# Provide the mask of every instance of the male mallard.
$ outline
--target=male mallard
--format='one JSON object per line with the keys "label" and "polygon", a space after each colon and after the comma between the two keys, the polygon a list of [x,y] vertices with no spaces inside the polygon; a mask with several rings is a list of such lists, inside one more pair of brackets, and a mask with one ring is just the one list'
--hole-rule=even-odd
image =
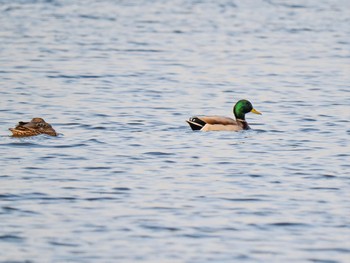
{"label": "male mallard", "polygon": [[228,117],[214,116],[210,116],[194,117],[190,118],[187,122],[193,130],[210,131],[235,131],[246,130],[250,129],[249,125],[245,119],[245,114],[250,112],[261,115],[261,113],[253,108],[252,104],[247,100],[239,100],[233,108],[233,112],[235,116],[236,120]]}
{"label": "male mallard", "polygon": [[16,137],[33,136],[41,134],[45,134],[53,136],[57,136],[57,134],[50,124],[46,123],[42,118],[34,118],[29,122],[22,122],[21,120],[15,128],[9,128],[9,130],[14,134],[12,135]]}

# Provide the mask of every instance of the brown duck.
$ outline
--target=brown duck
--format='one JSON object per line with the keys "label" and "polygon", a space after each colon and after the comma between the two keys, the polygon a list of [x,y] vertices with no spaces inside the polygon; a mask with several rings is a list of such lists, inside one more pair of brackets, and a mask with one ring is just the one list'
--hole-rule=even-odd
{"label": "brown duck", "polygon": [[50,124],[46,123],[43,118],[34,118],[29,122],[22,122],[21,120],[15,128],[9,128],[9,129],[12,133],[14,137],[18,137],[33,136],[41,134],[46,134],[52,136],[57,136],[57,134]]}

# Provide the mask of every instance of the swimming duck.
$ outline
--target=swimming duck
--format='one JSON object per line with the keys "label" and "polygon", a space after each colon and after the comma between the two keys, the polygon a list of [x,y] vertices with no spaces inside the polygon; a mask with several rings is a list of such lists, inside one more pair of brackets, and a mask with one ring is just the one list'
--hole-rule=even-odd
{"label": "swimming duck", "polygon": [[210,131],[235,131],[246,130],[250,129],[249,125],[245,119],[245,114],[250,112],[261,115],[260,112],[253,108],[252,104],[247,100],[239,100],[233,108],[233,112],[235,116],[236,120],[228,117],[216,116],[208,116],[194,117],[190,118],[187,122],[193,130]]}
{"label": "swimming duck", "polygon": [[43,118],[34,118],[29,122],[22,122],[21,120],[15,128],[9,128],[15,138],[16,137],[33,136],[41,134],[45,134],[53,136],[57,136],[57,134],[50,124],[46,123]]}

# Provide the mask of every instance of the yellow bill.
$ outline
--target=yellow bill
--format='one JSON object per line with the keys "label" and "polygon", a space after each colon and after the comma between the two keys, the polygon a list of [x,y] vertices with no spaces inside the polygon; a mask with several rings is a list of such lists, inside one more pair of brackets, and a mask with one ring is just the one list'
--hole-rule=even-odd
{"label": "yellow bill", "polygon": [[258,115],[262,115],[262,113],[253,108],[251,111],[251,113],[258,114]]}

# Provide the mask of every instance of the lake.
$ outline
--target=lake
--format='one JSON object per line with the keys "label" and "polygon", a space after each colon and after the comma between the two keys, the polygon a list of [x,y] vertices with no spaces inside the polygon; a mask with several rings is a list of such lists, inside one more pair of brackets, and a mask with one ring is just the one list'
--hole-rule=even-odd
{"label": "lake", "polygon": [[[211,1],[207,0],[72,1],[64,0],[2,0],[0,4],[0,125],[0,262],[202,262],[350,262],[350,2],[345,0],[300,1],[294,0]],[[247,118],[252,130],[240,132],[193,132],[185,121],[194,115],[220,115],[232,117],[232,107],[239,99],[248,99],[263,115],[247,114]],[[20,121],[28,121],[34,117],[42,117],[57,130],[59,137],[41,136],[14,139],[8,130]]]}

